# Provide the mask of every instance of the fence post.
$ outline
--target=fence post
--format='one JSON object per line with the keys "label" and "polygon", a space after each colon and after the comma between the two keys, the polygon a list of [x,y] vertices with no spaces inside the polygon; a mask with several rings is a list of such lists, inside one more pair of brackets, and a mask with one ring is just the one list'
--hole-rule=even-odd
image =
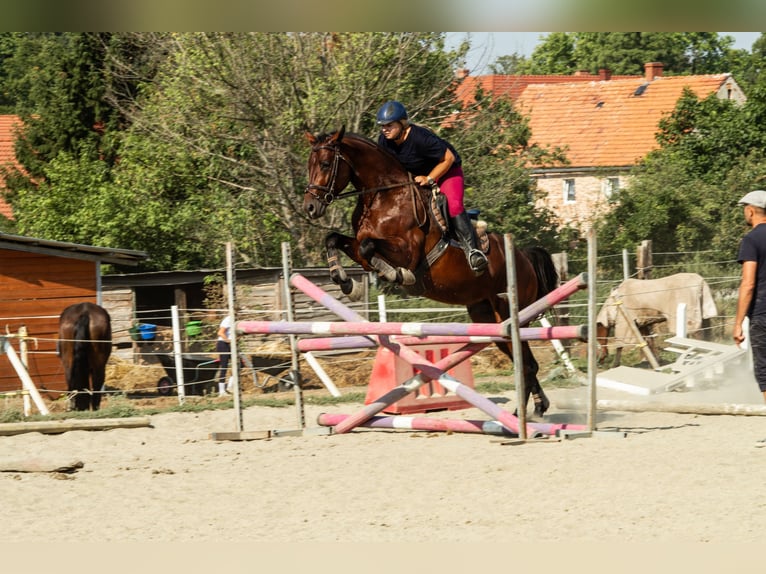
{"label": "fence post", "polygon": [[651,279],[652,259],[652,240],[643,240],[637,249],[637,277],[640,279]]}
{"label": "fence post", "polygon": [[[560,253],[555,253],[551,255],[559,280],[559,285],[560,285],[568,281],[568,255],[565,251]],[[570,318],[568,301],[564,301],[556,307],[556,315],[557,323],[564,326],[569,325],[569,320]]]}

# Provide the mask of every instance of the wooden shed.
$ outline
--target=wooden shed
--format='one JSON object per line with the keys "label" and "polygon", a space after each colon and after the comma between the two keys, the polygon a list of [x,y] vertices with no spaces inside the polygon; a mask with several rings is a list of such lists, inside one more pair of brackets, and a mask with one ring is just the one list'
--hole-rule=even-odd
{"label": "wooden shed", "polygon": [[[15,337],[21,327],[25,327],[30,338],[27,342],[29,374],[41,393],[50,398],[55,400],[66,388],[64,376],[56,351],[58,317],[65,307],[76,302],[89,301],[102,304],[101,290],[102,284],[101,265],[134,266],[149,256],[145,252],[90,246],[0,233],[0,337],[12,345],[15,351],[19,353],[20,341]],[[0,355],[0,391],[19,390],[22,383],[4,350]]]}

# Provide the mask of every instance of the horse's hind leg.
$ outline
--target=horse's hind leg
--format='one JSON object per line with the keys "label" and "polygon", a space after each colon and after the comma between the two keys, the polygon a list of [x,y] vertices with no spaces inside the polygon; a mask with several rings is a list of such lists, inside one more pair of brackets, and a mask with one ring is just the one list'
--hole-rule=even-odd
{"label": "horse's hind leg", "polygon": [[78,389],[74,397],[74,409],[78,411],[85,411],[90,410],[91,404],[91,393],[86,389]]}
{"label": "horse's hind leg", "polygon": [[537,377],[539,366],[531,351],[528,342],[524,341],[522,344],[522,350],[526,396],[525,408],[530,395],[532,396],[535,408],[534,412],[535,416],[541,417],[548,410],[550,403],[541,386]]}

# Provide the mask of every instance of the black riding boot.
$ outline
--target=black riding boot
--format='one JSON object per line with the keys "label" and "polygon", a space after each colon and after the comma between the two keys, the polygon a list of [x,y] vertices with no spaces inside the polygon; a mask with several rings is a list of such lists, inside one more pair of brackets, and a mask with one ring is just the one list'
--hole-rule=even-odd
{"label": "black riding boot", "polygon": [[486,268],[488,263],[487,259],[484,253],[477,248],[478,241],[476,233],[469,216],[464,210],[463,212],[451,219],[456,236],[466,254],[468,262],[471,268],[477,276],[482,274]]}

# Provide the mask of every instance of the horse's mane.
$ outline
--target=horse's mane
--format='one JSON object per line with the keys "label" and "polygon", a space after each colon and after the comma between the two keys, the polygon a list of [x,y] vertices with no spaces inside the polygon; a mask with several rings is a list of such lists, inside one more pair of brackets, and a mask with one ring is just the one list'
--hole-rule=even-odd
{"label": "horse's mane", "polygon": [[[345,132],[343,136],[342,141],[350,139],[375,150],[393,160],[397,165],[401,166],[402,171],[406,174],[407,172],[406,168],[402,165],[399,159],[389,150],[378,145],[377,142],[366,136],[355,132]],[[315,136],[318,144],[326,143],[325,142],[338,131],[328,133],[324,132]]]}

